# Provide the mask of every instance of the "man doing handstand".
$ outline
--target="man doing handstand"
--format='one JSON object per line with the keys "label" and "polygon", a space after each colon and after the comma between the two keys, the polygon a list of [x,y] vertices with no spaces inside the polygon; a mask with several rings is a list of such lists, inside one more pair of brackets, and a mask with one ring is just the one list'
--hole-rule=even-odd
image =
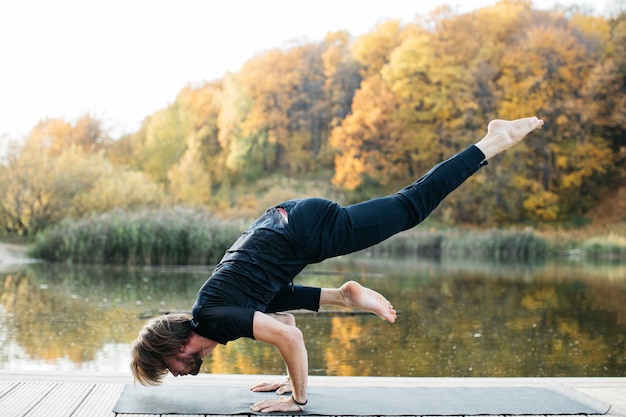
{"label": "man doing handstand", "polygon": [[293,316],[282,312],[298,309],[318,310],[323,305],[348,307],[372,313],[391,323],[396,320],[396,312],[390,302],[380,294],[353,281],[347,282],[338,288],[318,288],[296,285],[292,281],[308,264],[320,262],[325,259],[358,251],[376,244],[399,232],[414,227],[426,218],[446,196],[487,163],[488,159],[519,142],[530,132],[542,127],[544,121],[531,117],[512,121],[494,120],[489,123],[486,136],[460,153],[436,165],[425,175],[395,194],[344,207],[328,200],[313,198],[287,201],[272,207],[248,228],[226,253],[209,278],[200,289],[191,314],[170,314],[151,319],[141,330],[131,349],[133,376],[142,384],[158,384],[168,371],[175,376],[198,373],[203,359],[218,345],[244,337],[274,345],[282,355],[288,374],[287,382],[279,384],[260,384],[251,388],[254,392],[276,390],[278,394],[292,392],[292,396],[282,396],[274,401],[265,400],[251,406],[252,411],[271,412],[302,412],[307,402],[308,359],[302,332],[296,326]]}

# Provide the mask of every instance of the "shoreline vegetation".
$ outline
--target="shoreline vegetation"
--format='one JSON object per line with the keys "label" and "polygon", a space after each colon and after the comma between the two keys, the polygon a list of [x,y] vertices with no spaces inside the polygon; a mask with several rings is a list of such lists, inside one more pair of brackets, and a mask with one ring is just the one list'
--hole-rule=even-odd
{"label": "shoreline vegetation", "polygon": [[[208,212],[190,208],[177,207],[129,212],[115,210],[106,214],[84,218],[77,221],[66,221],[38,235],[29,250],[29,256],[51,262],[61,262],[81,264],[154,265],[214,265],[247,226],[245,222],[224,220],[211,216]],[[428,222],[405,232],[367,250],[373,255],[413,256],[431,259],[476,259],[499,263],[516,262],[540,262],[557,257],[572,257],[588,261],[619,263],[626,262],[626,238],[618,234],[609,234],[603,237],[580,237],[572,235],[543,232],[528,227],[521,229],[476,229],[435,227]]]}

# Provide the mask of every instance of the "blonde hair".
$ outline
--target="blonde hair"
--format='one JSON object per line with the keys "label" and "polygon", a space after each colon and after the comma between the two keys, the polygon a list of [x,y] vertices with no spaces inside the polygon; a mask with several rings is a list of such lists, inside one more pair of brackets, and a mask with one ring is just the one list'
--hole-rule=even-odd
{"label": "blonde hair", "polygon": [[137,338],[133,343],[131,349],[131,362],[130,366],[135,380],[144,385],[158,385],[169,371],[165,363],[165,358],[173,356],[179,352],[180,347],[188,343],[192,333],[191,320],[192,316],[188,314],[173,313],[150,319],[140,331]]}

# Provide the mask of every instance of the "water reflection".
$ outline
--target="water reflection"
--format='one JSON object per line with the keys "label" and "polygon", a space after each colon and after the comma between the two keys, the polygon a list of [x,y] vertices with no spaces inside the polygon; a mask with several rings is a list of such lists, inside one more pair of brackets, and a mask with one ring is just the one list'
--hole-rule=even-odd
{"label": "water reflection", "polygon": [[[306,337],[311,375],[450,376],[626,376],[626,267],[565,264],[498,266],[475,263],[431,263],[417,260],[373,259],[363,255],[353,255],[309,267],[298,281],[302,283],[323,286],[336,286],[348,279],[355,279],[384,293],[400,311],[397,323],[391,325],[373,316],[327,310],[321,315],[297,314],[297,320]],[[158,312],[189,310],[198,289],[210,272],[207,268],[179,268],[161,269],[97,267],[57,265],[29,265],[19,271],[0,275],[0,368],[7,369],[114,371],[128,372],[129,346],[147,317]],[[203,372],[275,374],[285,372],[280,357],[273,347],[243,339],[218,348],[203,366]]]}

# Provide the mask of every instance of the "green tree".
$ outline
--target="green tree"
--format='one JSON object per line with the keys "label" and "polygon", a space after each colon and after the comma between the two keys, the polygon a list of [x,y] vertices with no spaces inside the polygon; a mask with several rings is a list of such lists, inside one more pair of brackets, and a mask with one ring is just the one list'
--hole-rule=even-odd
{"label": "green tree", "polygon": [[181,91],[176,100],[183,118],[189,122],[189,129],[186,139],[187,143],[185,152],[182,156],[170,169],[167,174],[169,194],[178,202],[193,205],[208,205],[211,201],[215,182],[223,178],[223,150],[219,142],[218,118],[222,104],[223,88],[221,83],[207,83],[196,88],[187,87]]}
{"label": "green tree", "polygon": [[185,151],[187,143],[186,139],[191,130],[190,120],[178,101],[167,108],[159,110],[144,121],[139,131],[130,139],[133,152],[131,167],[145,172],[155,181],[162,184],[167,184],[167,173],[176,162],[181,158]]}
{"label": "green tree", "polygon": [[207,167],[203,162],[202,156],[200,150],[201,142],[196,139],[195,135],[189,135],[187,149],[182,158],[168,171],[169,195],[173,197],[175,201],[192,205],[205,205],[211,202],[212,192],[212,182]]}
{"label": "green tree", "polygon": [[252,100],[249,94],[245,90],[238,78],[236,74],[227,74],[224,79],[223,97],[222,104],[217,120],[218,132],[218,142],[224,153],[224,158],[223,162],[224,170],[227,174],[224,178],[224,182],[228,182],[232,179],[238,177],[244,177],[253,161],[249,160],[248,156],[252,146],[248,131],[244,127],[244,121],[252,105]]}

